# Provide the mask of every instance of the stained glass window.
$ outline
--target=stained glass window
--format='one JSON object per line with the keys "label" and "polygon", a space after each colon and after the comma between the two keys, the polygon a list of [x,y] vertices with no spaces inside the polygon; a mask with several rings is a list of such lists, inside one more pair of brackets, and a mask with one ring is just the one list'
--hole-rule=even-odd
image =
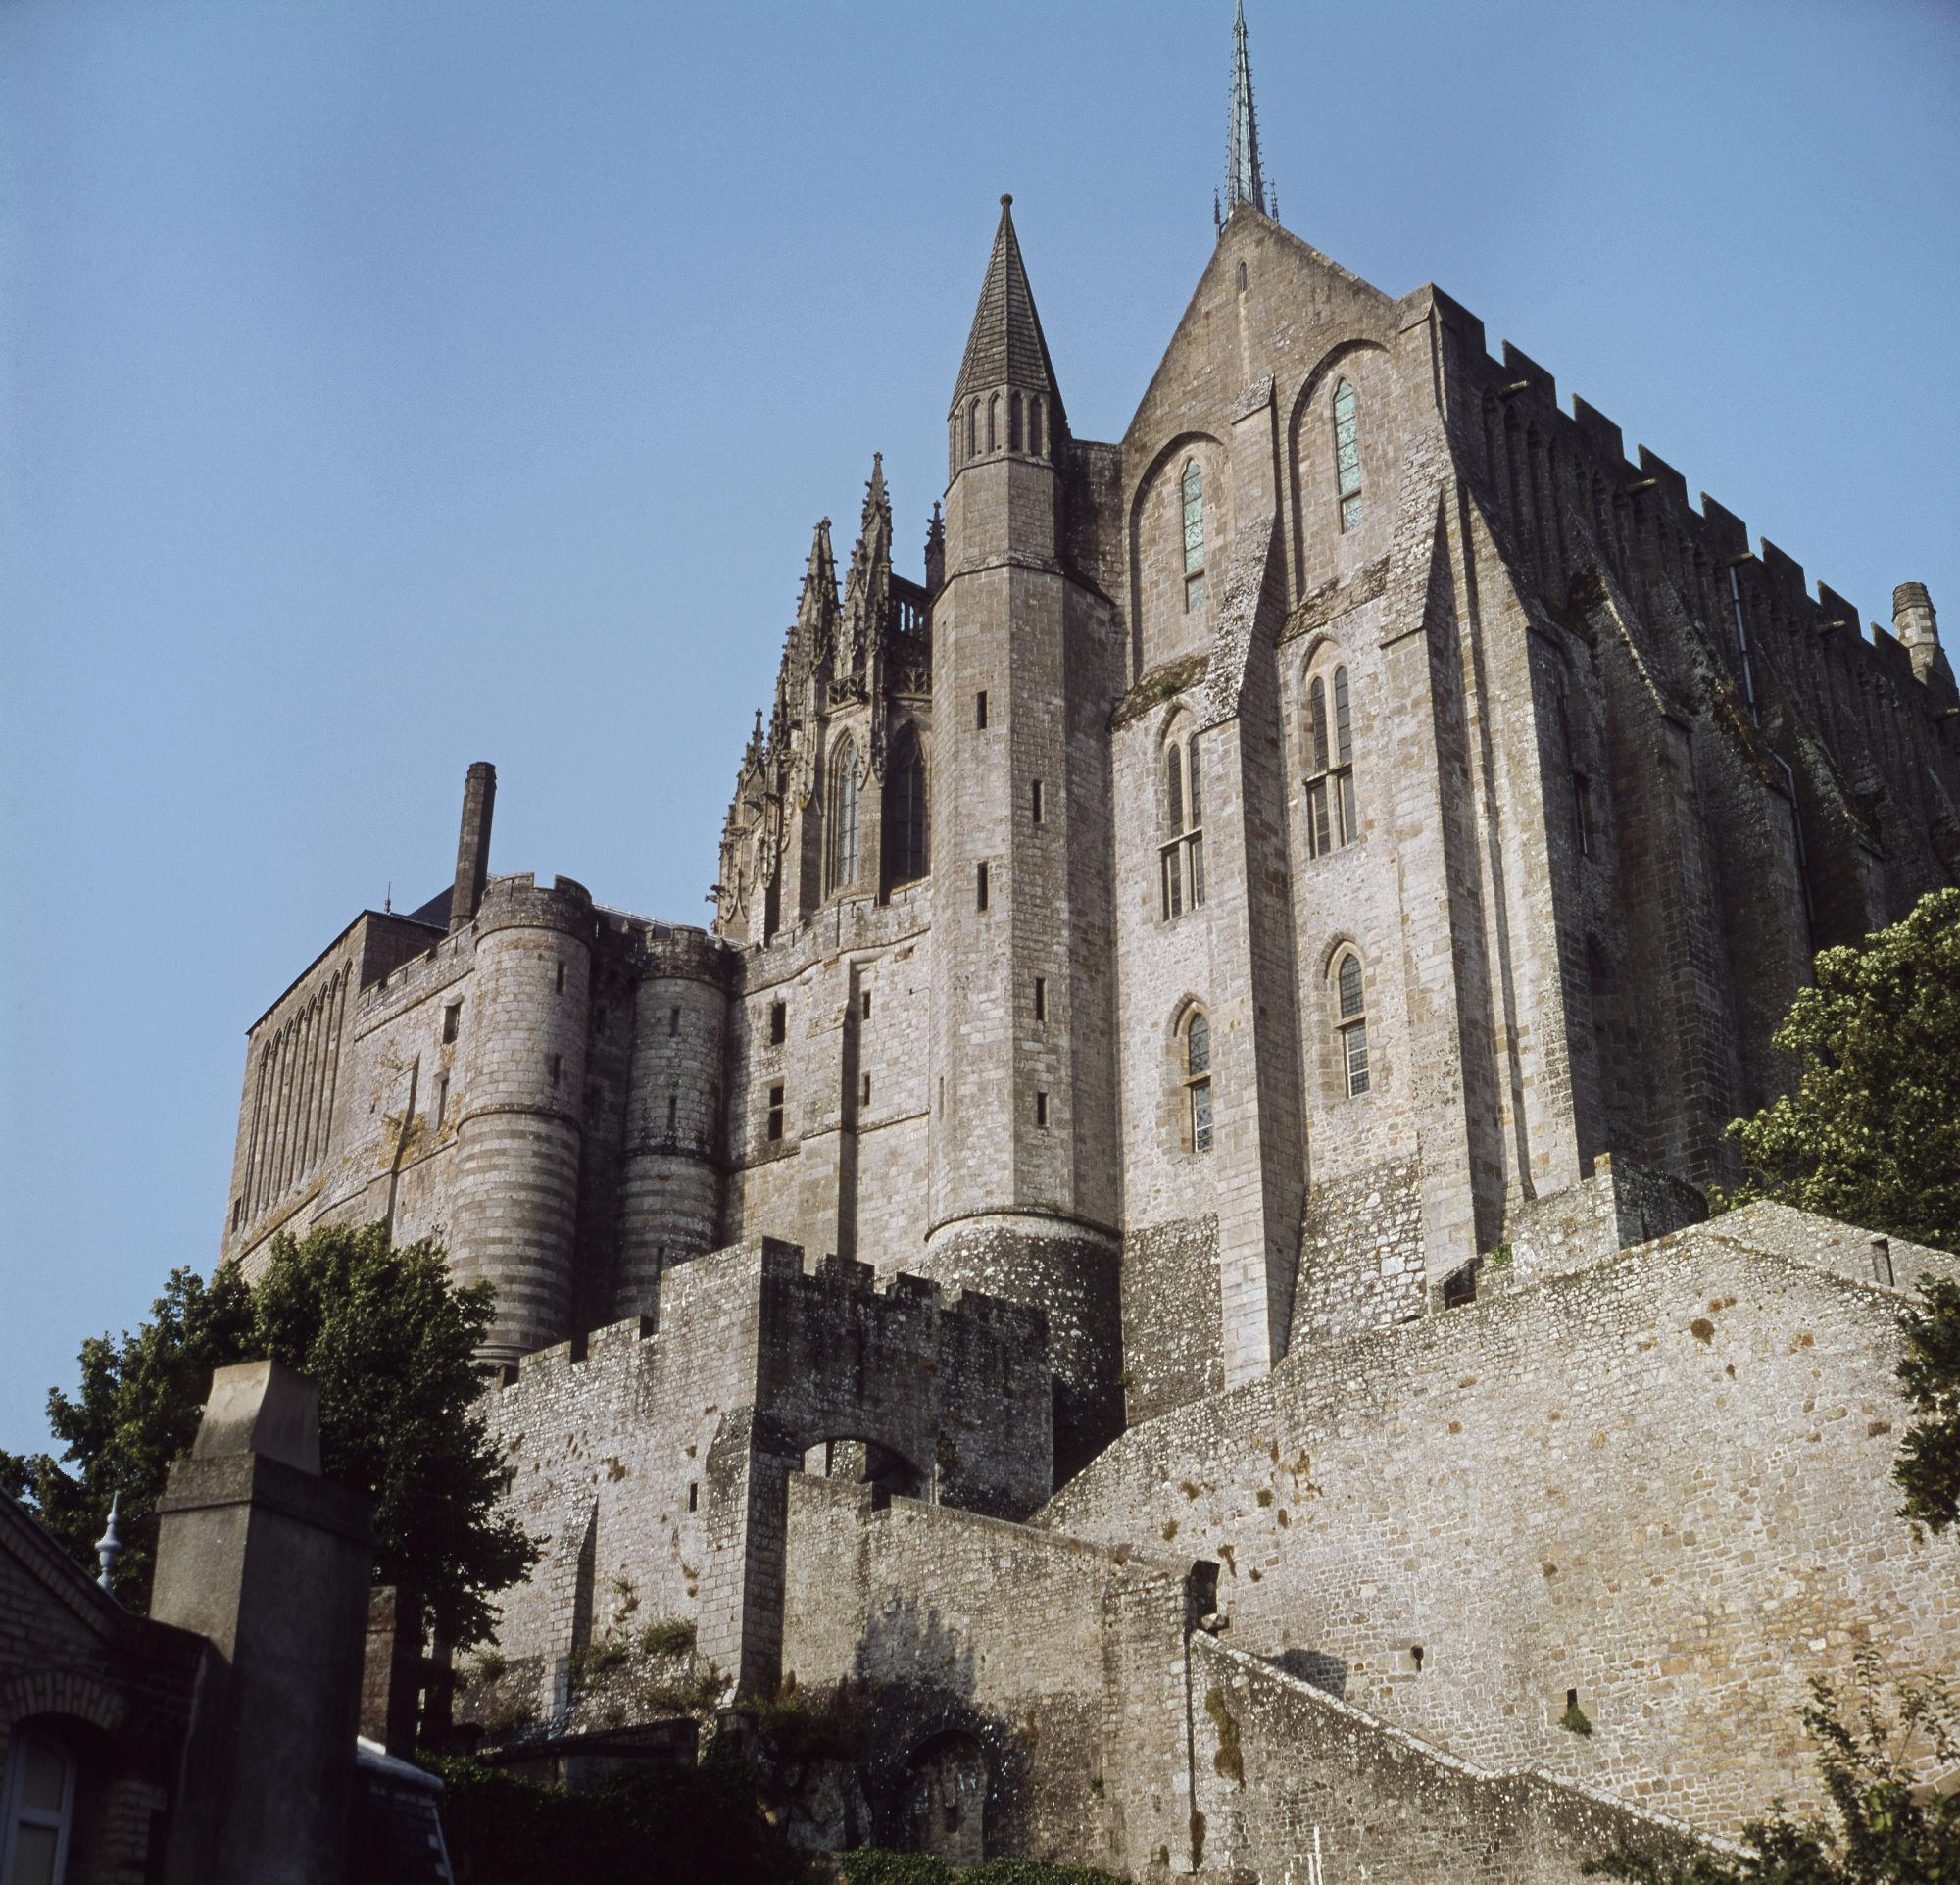
{"label": "stained glass window", "polygon": [[1195,458],[1186,464],[1181,482],[1183,545],[1187,611],[1202,608],[1205,598],[1204,570],[1205,554],[1201,468]]}
{"label": "stained glass window", "polygon": [[1361,516],[1361,479],[1355,396],[1351,385],[1344,379],[1337,385],[1333,402],[1338,488],[1342,529],[1347,532],[1358,526]]}

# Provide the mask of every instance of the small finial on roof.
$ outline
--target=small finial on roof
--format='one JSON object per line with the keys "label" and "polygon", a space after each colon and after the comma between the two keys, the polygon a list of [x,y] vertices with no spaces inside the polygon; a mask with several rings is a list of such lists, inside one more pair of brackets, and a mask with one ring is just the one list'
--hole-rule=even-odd
{"label": "small finial on roof", "polygon": [[1003,193],[1000,198],[1000,202],[1003,208],[1010,208],[1012,204],[1013,199],[1010,193]]}
{"label": "small finial on roof", "polygon": [[119,1531],[120,1491],[113,1495],[104,1534],[95,1546],[100,1565],[100,1572],[97,1581],[102,1590],[113,1594],[113,1577],[116,1563],[123,1548]]}

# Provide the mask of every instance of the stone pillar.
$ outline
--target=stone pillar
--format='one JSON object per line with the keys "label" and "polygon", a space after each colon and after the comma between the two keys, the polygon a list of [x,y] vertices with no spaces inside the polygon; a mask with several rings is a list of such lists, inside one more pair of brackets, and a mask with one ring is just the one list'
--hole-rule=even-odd
{"label": "stone pillar", "polygon": [[416,1738],[418,1697],[421,1684],[421,1608],[413,1593],[391,1585],[372,1588],[369,1598],[360,1715],[360,1733],[395,1757],[411,1758]]}
{"label": "stone pillar", "polygon": [[208,1638],[215,1652],[213,1678],[198,1694],[166,1864],[169,1885],[339,1885],[345,1871],[369,1587],[372,1528],[365,1500],[320,1478],[317,1391],[311,1382],[274,1361],[219,1368],[191,1455],[172,1468],[162,1504],[151,1615]]}

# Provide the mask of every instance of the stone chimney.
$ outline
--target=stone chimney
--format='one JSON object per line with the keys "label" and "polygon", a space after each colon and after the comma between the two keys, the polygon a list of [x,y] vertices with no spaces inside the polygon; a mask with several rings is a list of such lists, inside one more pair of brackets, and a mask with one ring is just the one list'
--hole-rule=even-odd
{"label": "stone chimney", "polygon": [[368,1601],[372,1528],[366,1500],[319,1477],[318,1396],[314,1383],[274,1361],[218,1368],[192,1453],[172,1469],[162,1502],[151,1615],[208,1638],[216,1664],[198,1692],[164,1876],[172,1885],[266,1885],[267,1881],[336,1880],[345,1876]]}
{"label": "stone chimney", "polygon": [[484,761],[470,765],[466,777],[449,926],[452,933],[467,925],[476,916],[485,889],[496,784],[495,766]]}
{"label": "stone chimney", "polygon": [[1924,683],[1936,670],[1948,672],[1937,635],[1936,613],[1925,584],[1907,581],[1896,586],[1893,592],[1893,633],[1908,652],[1915,672]]}

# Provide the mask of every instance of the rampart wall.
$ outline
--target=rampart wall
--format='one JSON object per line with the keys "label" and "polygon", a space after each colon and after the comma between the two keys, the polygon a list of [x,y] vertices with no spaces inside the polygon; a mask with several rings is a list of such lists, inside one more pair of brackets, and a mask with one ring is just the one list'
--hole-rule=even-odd
{"label": "rampart wall", "polygon": [[[1950,1669],[1960,1658],[1960,1545],[1914,1536],[1888,1475],[1907,1412],[1894,1377],[1903,1291],[1873,1284],[1870,1240],[1799,1215],[1757,1208],[1404,1326],[1292,1355],[1270,1377],[1135,1427],[1054,1499],[1038,1522],[1100,1542],[1148,1541],[1217,1560],[1235,1646],[1301,1658],[1333,1691],[1468,1760],[1501,1768],[1537,1762],[1713,1829],[1731,1829],[1776,1795],[1814,1802],[1816,1775],[1797,1718],[1811,1674],[1845,1673],[1859,1642],[1904,1670]],[[1956,1260],[1893,1245],[1887,1253],[1901,1286],[1922,1269],[1960,1272]],[[1562,1728],[1570,1692],[1592,1732]]]}
{"label": "rampart wall", "polygon": [[1274,1883],[1304,1874],[1306,1857],[1317,1850],[1330,1878],[1419,1879],[1456,1885],[1577,1885],[1586,1861],[1618,1848],[1656,1856],[1687,1847],[1687,1828],[1538,1768],[1494,1773],[1459,1760],[1227,1643],[1202,1634],[1192,1638],[1193,1760],[1198,1810],[1193,1821],[1194,1847],[1203,1865],[1221,1875],[1253,1875]]}
{"label": "rampart wall", "polygon": [[1016,1514],[1032,1511],[1051,1485],[1049,1380],[1039,1317],[975,1294],[952,1299],[918,1278],[900,1275],[879,1287],[868,1265],[831,1259],[807,1270],[796,1248],[765,1241],[683,1264],[661,1277],[658,1327],[637,1318],[524,1357],[484,1405],[492,1433],[512,1460],[510,1509],[547,1547],[529,1581],[505,1597],[500,1648],[546,1720],[564,1718],[576,1665],[597,1645],[624,1646],[652,1620],[694,1621],[701,1654],[745,1688],[772,1684],[781,1614],[783,1479],[818,1448],[841,1468],[913,1488],[935,1501]]}
{"label": "rampart wall", "polygon": [[[874,1685],[879,1732],[869,1777],[875,1827],[884,1842],[979,1857],[1009,1853],[1078,1863],[1147,1866],[1156,1849],[1182,1849],[1190,1807],[1184,1642],[1210,1601],[1212,1567],[1090,1545],[1039,1530],[899,1498],[875,1509],[867,1491],[798,1476],[791,1481],[783,1664],[806,1690],[849,1680]],[[983,1838],[963,1844],[932,1798],[949,1771],[965,1774]]]}

